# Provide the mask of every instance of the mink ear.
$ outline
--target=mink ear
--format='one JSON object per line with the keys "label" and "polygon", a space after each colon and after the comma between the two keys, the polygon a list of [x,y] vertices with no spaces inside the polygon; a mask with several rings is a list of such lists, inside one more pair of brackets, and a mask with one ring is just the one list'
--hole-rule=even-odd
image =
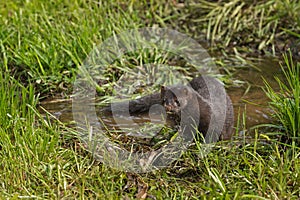
{"label": "mink ear", "polygon": [[161,93],[164,93],[167,89],[167,87],[165,86],[161,86]]}

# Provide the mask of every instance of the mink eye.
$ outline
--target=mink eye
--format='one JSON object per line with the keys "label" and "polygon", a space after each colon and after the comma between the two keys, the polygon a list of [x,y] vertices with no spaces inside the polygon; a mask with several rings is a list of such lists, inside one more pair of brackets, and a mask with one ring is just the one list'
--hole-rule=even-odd
{"label": "mink eye", "polygon": [[178,105],[179,107],[180,104],[178,100],[176,98],[175,102],[177,106]]}

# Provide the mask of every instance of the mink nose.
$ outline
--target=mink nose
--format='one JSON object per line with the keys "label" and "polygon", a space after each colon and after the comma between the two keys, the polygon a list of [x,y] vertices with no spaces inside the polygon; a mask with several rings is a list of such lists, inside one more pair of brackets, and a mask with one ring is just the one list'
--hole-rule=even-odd
{"label": "mink nose", "polygon": [[166,111],[171,111],[172,109],[172,105],[169,101],[165,101],[167,102],[164,102],[164,107]]}

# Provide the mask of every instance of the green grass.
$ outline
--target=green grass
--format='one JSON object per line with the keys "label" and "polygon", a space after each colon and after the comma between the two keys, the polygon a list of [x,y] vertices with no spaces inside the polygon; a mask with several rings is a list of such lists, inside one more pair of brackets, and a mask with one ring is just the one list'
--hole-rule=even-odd
{"label": "green grass", "polygon": [[1,102],[0,156],[2,160],[0,170],[1,189],[0,194],[3,198],[34,198],[47,199],[85,198],[112,199],[129,197],[134,198],[141,193],[141,185],[148,187],[147,194],[160,199],[198,199],[200,196],[210,198],[214,197],[227,199],[242,198],[280,199],[298,197],[300,188],[299,181],[300,163],[297,157],[290,157],[290,151],[279,152],[278,144],[263,144],[256,139],[250,144],[243,146],[241,142],[217,146],[205,159],[200,159],[197,151],[184,154],[181,159],[167,169],[146,174],[137,175],[116,171],[95,161],[84,149],[76,138],[71,130],[56,122],[51,122],[38,114],[35,108],[37,101],[34,95],[34,89],[30,83],[26,88],[9,75],[1,74],[0,90],[2,95]]}
{"label": "green grass", "polygon": [[[100,198],[108,197],[112,199],[116,198],[120,194],[115,194],[114,190],[120,190],[120,187],[124,181],[125,175],[119,172],[115,172],[107,167],[101,165],[95,164],[91,156],[85,154],[84,150],[79,145],[74,136],[62,126],[60,126],[56,123],[52,123],[37,113],[36,107],[37,99],[34,94],[34,90],[31,83],[26,87],[22,86],[19,82],[10,76],[1,73],[1,80],[0,84],[1,96],[1,104],[0,111],[1,115],[0,132],[0,149],[1,165],[0,169],[1,189],[0,196],[8,198],[17,197],[32,198],[67,198],[96,196]],[[102,174],[106,174],[102,178]]]}
{"label": "green grass", "polygon": [[61,2],[51,1],[43,2],[39,0],[31,1],[12,1],[0,3],[0,36],[1,62],[7,64],[2,69],[18,76],[25,83],[30,79],[40,93],[42,97],[59,92],[70,93],[72,83],[75,78],[78,67],[93,48],[109,37],[124,30],[149,26],[172,27],[195,38],[199,38],[201,34],[213,43],[225,47],[232,43],[242,48],[234,47],[235,51],[252,51],[256,49],[275,52],[277,44],[285,43],[286,31],[299,32],[299,13],[300,6],[298,2],[272,0],[264,1],[254,4],[237,0],[230,3],[225,2],[215,3],[206,1],[190,2],[183,4],[175,4],[171,2],[152,1],[148,3],[131,1],[127,2],[117,1],[98,3],[94,1],[75,0],[71,2],[59,1]]}
{"label": "green grass", "polygon": [[[170,20],[170,23],[175,27],[179,26],[185,32],[189,32],[194,38],[205,39],[209,40],[211,43],[218,46],[217,50],[225,48],[226,51],[230,50],[229,46],[242,52],[252,53],[254,51],[261,51],[267,53],[278,54],[282,49],[280,46],[288,44],[288,36],[283,29],[287,29],[295,32],[299,32],[300,20],[300,3],[296,1],[283,0],[285,1],[275,0],[251,1],[238,0],[230,1],[213,1],[200,0],[196,1],[189,1],[184,7],[180,9],[181,15],[178,19]],[[183,23],[188,21],[190,23]]]}
{"label": "green grass", "polygon": [[129,14],[124,12],[117,3],[102,3],[99,6],[96,2],[79,0],[70,2],[62,2],[50,1],[44,2],[36,0],[32,1],[19,1],[1,2],[0,7],[0,11],[3,16],[0,20],[1,28],[0,43],[3,54],[3,59],[8,65],[5,70],[14,72],[26,82],[29,79],[33,81],[42,93],[48,93],[52,91],[59,92],[61,91],[70,93],[69,88],[76,75],[77,68],[92,49],[93,45],[97,45],[115,32],[117,33],[125,29],[138,28],[140,20],[135,13]]}
{"label": "green grass", "polygon": [[274,113],[273,114],[275,118],[279,121],[282,126],[284,133],[282,136],[284,141],[286,139],[288,143],[292,142],[299,146],[300,142],[300,80],[300,62],[293,62],[291,51],[289,53],[284,55],[284,65],[281,65],[282,70],[286,80],[281,80],[277,77],[275,77],[276,81],[280,88],[280,92],[275,92],[269,84],[265,80],[266,88],[266,93],[270,100],[270,105]]}
{"label": "green grass", "polygon": [[[201,1],[197,4],[174,4],[170,1],[161,2],[157,1],[100,1],[76,0],[71,2],[65,1],[1,1],[0,6],[0,130],[0,199],[34,198],[42,199],[132,199],[146,195],[160,199],[297,199],[300,195],[300,169],[299,148],[295,145],[286,145],[276,141],[263,139],[267,137],[256,130],[256,137],[249,142],[242,138],[228,143],[218,143],[206,157],[201,159],[195,146],[167,169],[143,174],[135,174],[118,171],[96,161],[76,136],[76,131],[49,117],[42,116],[37,109],[40,99],[62,92],[68,95],[72,90],[71,86],[76,77],[78,68],[92,48],[111,36],[124,30],[154,25],[165,26],[174,26],[180,21],[179,30],[195,36],[205,31],[208,38],[217,40],[219,36],[225,38],[224,43],[228,45],[236,33],[234,29],[230,32],[218,32],[222,28],[231,27],[226,20],[218,22],[214,16],[218,15],[233,20],[237,20],[236,16],[241,15],[241,11],[225,2],[227,10],[221,10],[219,4]],[[262,22],[262,26],[253,32],[266,40],[274,41],[273,25],[282,20],[297,19],[299,5],[290,1],[263,1],[267,7],[262,11],[263,4],[249,5],[245,18],[252,16],[251,9],[257,9],[257,20]],[[280,98],[272,97],[273,105],[284,129],[284,134],[290,134],[289,138],[299,135],[299,107],[298,97],[276,108],[287,95],[299,95],[299,79],[285,84],[289,90],[280,82],[283,92]],[[136,55],[145,63],[152,61],[159,63],[167,63],[166,57],[159,52],[152,54],[153,58],[144,52]],[[106,71],[108,77],[112,79],[119,76],[109,76],[123,66],[132,68],[140,62],[123,62],[119,60]],[[210,14],[201,22],[204,26],[198,27],[200,22],[193,21],[194,14],[201,10],[201,6],[207,6],[205,12]],[[296,33],[299,27],[299,20],[294,23],[287,21],[285,28]],[[267,17],[279,9],[276,19],[261,18],[263,11]],[[287,75],[299,77],[299,75],[286,71]],[[189,20],[194,32],[186,27]],[[234,1],[236,5],[241,5],[243,1]],[[241,28],[250,24],[240,23]],[[268,7],[273,9],[269,14]],[[290,66],[293,70],[291,62],[287,62]],[[281,19],[279,15],[287,16]],[[241,124],[246,123],[240,119]]]}

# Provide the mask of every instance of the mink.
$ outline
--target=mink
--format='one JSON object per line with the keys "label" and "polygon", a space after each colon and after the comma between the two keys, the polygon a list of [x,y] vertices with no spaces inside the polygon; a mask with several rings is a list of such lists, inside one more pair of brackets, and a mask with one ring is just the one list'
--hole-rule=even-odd
{"label": "mink", "polygon": [[[214,78],[206,76],[200,76],[193,79],[187,85],[167,86],[162,86],[160,93],[156,93],[142,97],[138,99],[129,101],[124,104],[124,102],[118,103],[114,107],[120,112],[127,112],[131,115],[148,112],[151,107],[156,104],[162,105],[167,113],[178,116],[182,124],[187,125],[187,123],[191,123],[195,122],[198,124],[194,124],[203,135],[204,137],[209,133],[213,137],[217,136],[220,140],[227,140],[231,138],[233,134],[233,129],[234,117],[232,103],[224,88],[223,84]],[[221,130],[221,132],[213,134],[214,130]],[[111,108],[107,106],[106,110],[111,112]],[[215,141],[216,138],[212,140]]]}

